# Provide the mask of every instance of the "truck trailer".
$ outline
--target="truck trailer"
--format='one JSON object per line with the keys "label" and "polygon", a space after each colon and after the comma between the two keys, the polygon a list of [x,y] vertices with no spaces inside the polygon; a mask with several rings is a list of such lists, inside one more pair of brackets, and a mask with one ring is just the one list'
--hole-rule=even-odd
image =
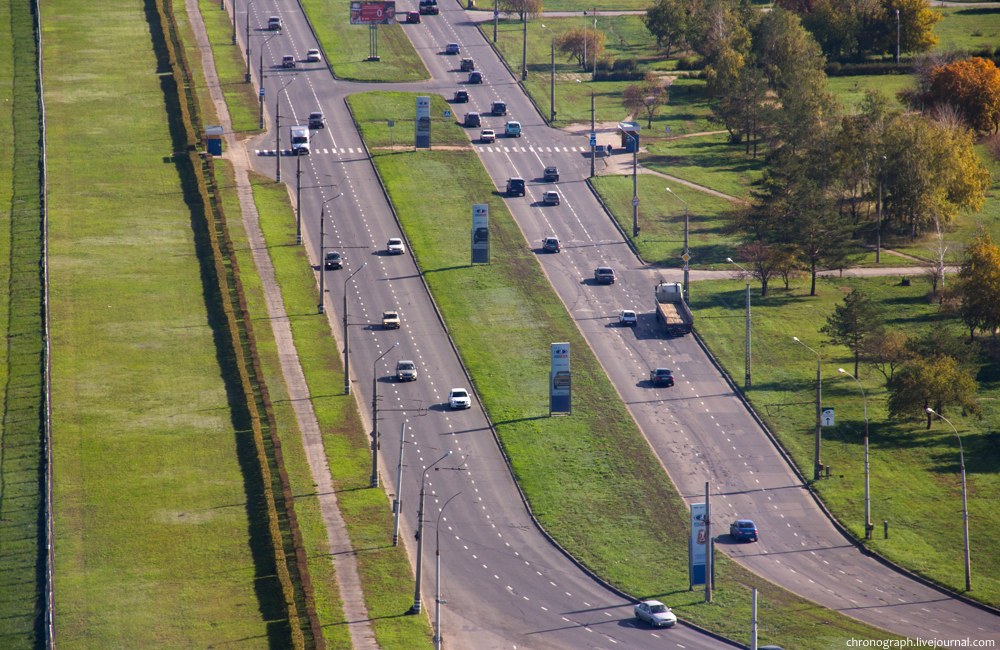
{"label": "truck trailer", "polygon": [[662,324],[668,334],[674,336],[681,336],[691,332],[693,325],[693,316],[683,297],[682,285],[678,283],[661,282],[655,287],[656,317],[657,321]]}

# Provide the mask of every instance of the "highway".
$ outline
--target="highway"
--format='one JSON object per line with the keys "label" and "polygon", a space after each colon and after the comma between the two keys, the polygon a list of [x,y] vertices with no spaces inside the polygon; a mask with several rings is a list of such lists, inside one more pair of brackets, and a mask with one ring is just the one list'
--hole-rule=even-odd
{"label": "highway", "polygon": [[[262,144],[254,163],[259,172],[274,177],[276,159],[281,161],[282,180],[294,186],[300,170],[303,240],[315,262],[321,259],[319,215],[325,203],[325,247],[346,255],[345,269],[325,272],[326,304],[332,332],[341,338],[344,291],[347,295],[352,388],[369,422],[373,388],[377,387],[380,437],[380,481],[390,497],[396,494],[395,478],[403,432],[402,511],[401,537],[415,556],[414,530],[422,479],[426,470],[421,604],[423,611],[433,613],[435,532],[439,516],[444,598],[443,637],[457,648],[709,648],[730,647],[717,639],[681,625],[664,631],[637,624],[632,615],[632,602],[595,581],[544,536],[530,518],[478,400],[470,410],[454,412],[447,408],[447,392],[453,387],[471,387],[409,252],[401,256],[384,254],[386,240],[401,235],[343,100],[347,94],[372,88],[335,81],[322,64],[300,64],[287,71],[275,66],[286,53],[301,59],[316,43],[301,14],[275,4],[257,2],[250,22],[265,25],[269,15],[280,15],[286,27],[281,36],[251,29],[252,58],[263,44],[267,112],[270,120],[279,88],[283,149],[288,149],[287,125],[304,122],[307,114],[322,107],[328,127],[314,133],[311,156],[278,156]],[[419,375],[416,382],[398,383],[390,378],[399,359],[415,360]],[[398,309],[403,323],[399,330],[381,330],[382,310]],[[454,496],[443,515],[439,509]]]}
{"label": "highway", "polygon": [[[525,137],[474,146],[498,188],[515,174],[529,179],[527,196],[507,201],[530,246],[537,250],[543,236],[555,234],[563,241],[563,253],[538,256],[544,270],[684,497],[698,503],[705,480],[711,481],[718,548],[757,573],[813,601],[898,634],[933,639],[998,639],[998,617],[929,587],[862,554],[827,519],[800,480],[692,336],[667,340],[654,329],[652,288],[661,274],[639,262],[583,181],[590,172],[586,140],[549,128],[458,4],[445,1],[440,16],[424,17],[423,23],[404,27],[435,80],[424,84],[379,84],[378,89],[439,93],[448,99],[459,86],[470,90],[471,102],[454,110],[486,112],[494,99],[508,102],[509,117],[485,118],[483,126],[501,130],[505,119],[521,120]],[[477,400],[470,411],[452,413],[443,406],[451,386],[470,386],[410,257],[382,255],[386,239],[400,234],[342,98],[371,87],[335,81],[322,64],[300,65],[292,82],[288,71],[265,70],[269,114],[280,87],[282,124],[303,123],[308,113],[322,106],[329,125],[314,138],[312,156],[281,158],[283,180],[294,185],[297,162],[302,166],[302,222],[313,261],[319,260],[320,204],[343,191],[343,196],[327,203],[326,247],[346,253],[347,268],[326,274],[331,330],[339,332],[345,278],[366,263],[347,288],[353,385],[361,404],[371,404],[372,367],[378,377],[381,477],[392,494],[401,426],[406,426],[402,496],[406,537],[412,541],[421,471],[448,451],[454,452],[427,475],[427,530],[433,530],[441,504],[458,493],[444,515],[441,540],[447,605],[445,633],[462,647],[490,648],[647,647],[720,647],[720,642],[683,627],[656,632],[634,624],[628,601],[591,579],[547,541],[531,522]],[[252,9],[260,25],[272,14],[282,15],[287,28],[264,49],[265,68],[290,53],[301,59],[316,43],[295,4],[258,1]],[[456,57],[439,55],[447,42],[457,42],[485,74],[485,86],[466,86]],[[737,516],[755,519],[762,538],[756,545],[728,544],[727,524]],[[552,186],[535,180],[549,163],[560,166],[562,205],[539,207],[541,192]],[[386,379],[400,358],[416,360],[421,378],[403,386]],[[650,367],[674,367],[678,386],[656,390],[645,384]],[[425,536],[423,602],[433,607],[433,548]],[[382,331],[378,325],[382,309],[399,308],[404,321],[401,330]],[[618,283],[597,287],[588,280],[598,264],[615,267]],[[635,308],[641,315],[636,330],[613,326],[619,308]],[[275,157],[263,153],[256,158],[258,171],[273,176]],[[251,33],[254,60],[267,32]],[[376,363],[393,344],[399,345]]]}

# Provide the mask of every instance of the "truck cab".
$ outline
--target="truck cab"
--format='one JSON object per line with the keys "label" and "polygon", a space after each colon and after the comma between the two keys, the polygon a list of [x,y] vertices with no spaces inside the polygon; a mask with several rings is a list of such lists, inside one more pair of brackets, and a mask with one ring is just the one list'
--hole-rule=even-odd
{"label": "truck cab", "polygon": [[667,334],[673,336],[682,336],[691,332],[693,325],[693,316],[684,299],[682,284],[674,282],[661,282],[655,287],[656,316],[658,323],[662,325]]}
{"label": "truck cab", "polygon": [[290,129],[290,136],[292,152],[296,155],[310,155],[310,134],[308,126],[292,126]]}

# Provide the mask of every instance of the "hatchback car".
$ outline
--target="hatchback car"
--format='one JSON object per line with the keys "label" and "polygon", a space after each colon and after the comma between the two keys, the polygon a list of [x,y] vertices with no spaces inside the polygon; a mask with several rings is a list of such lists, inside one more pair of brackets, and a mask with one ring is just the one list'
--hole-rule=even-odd
{"label": "hatchback car", "polygon": [[671,627],[676,624],[677,618],[670,608],[666,606],[661,602],[656,600],[646,600],[635,605],[634,610],[635,617],[639,620],[645,622],[654,627]]}
{"label": "hatchback car", "polygon": [[401,255],[405,253],[405,248],[401,238],[390,238],[387,243],[386,250],[389,255]]}
{"label": "hatchback car", "polygon": [[395,374],[397,381],[415,381],[417,378],[417,370],[414,362],[410,360],[401,360],[397,362]]}
{"label": "hatchback car", "polygon": [[495,116],[502,116],[507,114],[507,106],[505,102],[501,101],[494,101],[491,105],[491,114]]}
{"label": "hatchback car", "polygon": [[469,96],[467,91],[463,90],[459,90],[454,93],[453,101],[456,103],[465,103],[469,102]]}
{"label": "hatchback car", "polygon": [[450,55],[456,55],[460,53],[460,48],[458,43],[446,43],[445,54]]}
{"label": "hatchback car", "polygon": [[481,84],[484,82],[482,73],[478,71],[472,71],[469,76],[468,83],[471,84]]}
{"label": "hatchback car", "polygon": [[633,327],[637,326],[637,313],[633,310],[624,309],[620,311],[618,321],[620,326]]}
{"label": "hatchback car", "polygon": [[674,386],[674,378],[671,370],[666,368],[656,368],[650,372],[650,381],[653,386],[663,386],[670,387]]}
{"label": "hatchback car", "polygon": [[561,244],[557,237],[552,236],[550,237],[546,237],[542,242],[542,251],[547,252],[559,253],[561,250]]}
{"label": "hatchback car", "polygon": [[544,168],[543,175],[543,180],[546,182],[555,182],[559,181],[559,172],[557,166],[548,166]]}
{"label": "hatchback car", "polygon": [[413,24],[420,23],[421,21],[420,12],[411,11],[406,13],[406,23]]}
{"label": "hatchback car", "polygon": [[325,128],[325,118],[323,112],[313,112],[309,114],[308,121],[308,127],[311,129],[321,129]]}
{"label": "hatchback car", "polygon": [[482,129],[480,133],[480,142],[485,143],[494,143],[496,140],[496,135],[494,129]]}
{"label": "hatchback car", "polygon": [[736,520],[730,524],[730,536],[738,541],[758,542],[758,537],[757,528],[752,520]]}
{"label": "hatchback car", "polygon": [[309,49],[306,54],[306,62],[321,62],[322,58],[319,49]]}
{"label": "hatchback car", "polygon": [[283,55],[281,65],[282,68],[296,68],[296,63],[295,59],[293,55]]}
{"label": "hatchback car", "polygon": [[448,400],[449,398],[449,407],[452,409],[467,409],[471,407],[471,399],[467,390],[463,388],[454,388],[449,391]]}
{"label": "hatchback car", "polygon": [[460,72],[470,72],[475,70],[475,64],[473,59],[469,58],[463,58],[460,62]]}
{"label": "hatchback car", "polygon": [[477,112],[469,112],[464,115],[464,119],[463,123],[465,127],[480,127],[482,123],[480,114]]}
{"label": "hatchback car", "polygon": [[338,252],[328,251],[324,258],[324,269],[328,270],[341,269],[343,268],[344,256]]}
{"label": "hatchback car", "polygon": [[520,122],[516,121],[508,121],[505,125],[505,136],[510,137],[521,137],[522,131]]}
{"label": "hatchback car", "polygon": [[544,192],[542,201],[546,205],[560,205],[560,196],[558,192],[552,190]]}

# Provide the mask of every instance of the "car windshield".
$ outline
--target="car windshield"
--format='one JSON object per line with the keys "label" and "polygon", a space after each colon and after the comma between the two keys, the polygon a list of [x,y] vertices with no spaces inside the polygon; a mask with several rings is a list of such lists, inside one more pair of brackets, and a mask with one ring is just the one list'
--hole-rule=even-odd
{"label": "car windshield", "polygon": [[665,605],[661,604],[655,604],[650,606],[650,612],[654,614],[663,613],[669,611]]}
{"label": "car windshield", "polygon": [[405,370],[414,368],[414,363],[410,362],[400,362],[399,364],[399,368]]}
{"label": "car windshield", "polygon": [[452,391],[452,396],[457,398],[466,397],[467,395],[466,391],[459,389],[461,390],[456,390]]}

